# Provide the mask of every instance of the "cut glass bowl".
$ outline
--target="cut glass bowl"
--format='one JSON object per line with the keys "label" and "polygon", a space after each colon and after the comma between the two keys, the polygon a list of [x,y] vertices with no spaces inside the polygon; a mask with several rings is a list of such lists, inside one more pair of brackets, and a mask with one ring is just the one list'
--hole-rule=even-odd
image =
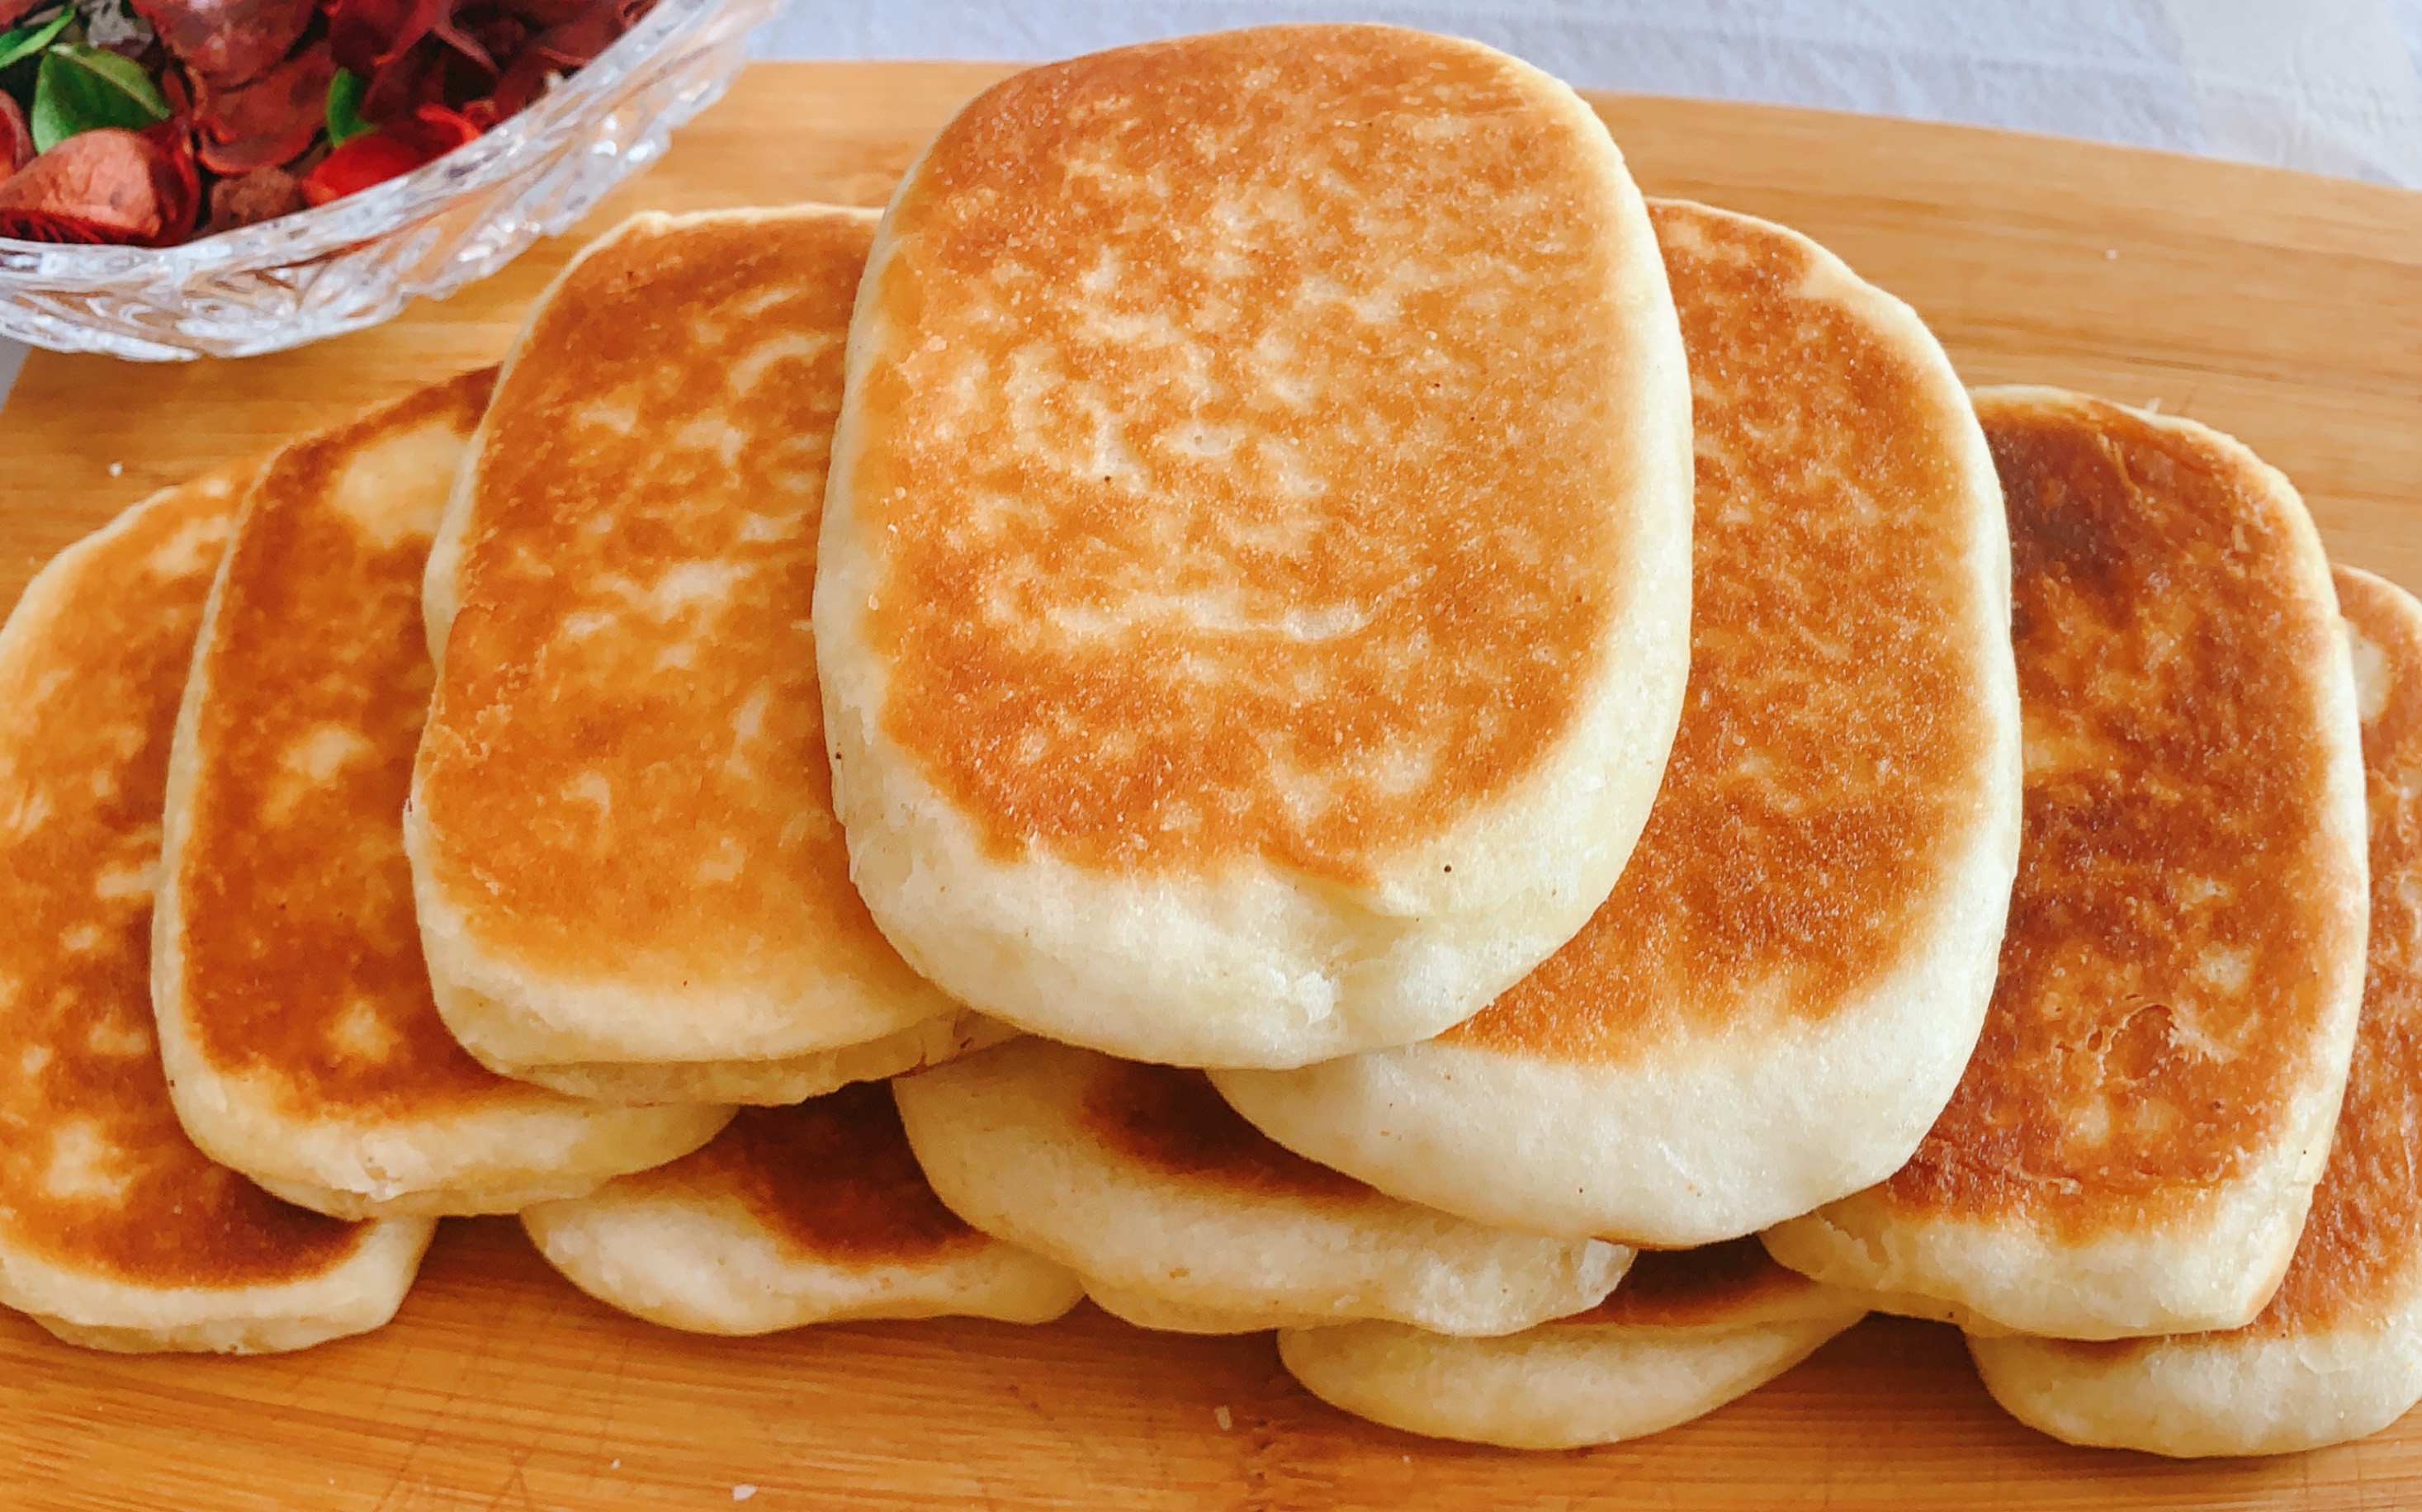
{"label": "cut glass bowl", "polygon": [[0,238],[0,334],[56,351],[103,353],[148,361],[248,355],[282,350],[388,321],[415,296],[441,297],[496,271],[541,237],[563,232],[621,181],[662,154],[671,131],[718,98],[746,59],[747,34],[776,11],[780,0],[661,0],[631,31],[519,115],[436,162],[321,208],[168,248],[42,244]]}

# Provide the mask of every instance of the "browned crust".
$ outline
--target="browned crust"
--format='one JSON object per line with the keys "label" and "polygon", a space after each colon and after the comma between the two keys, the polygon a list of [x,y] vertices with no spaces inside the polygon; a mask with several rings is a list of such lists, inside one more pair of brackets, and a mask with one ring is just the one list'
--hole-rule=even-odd
{"label": "browned crust", "polygon": [[[823,494],[851,305],[873,226],[870,216],[835,211],[629,227],[591,250],[549,299],[501,381],[480,443],[475,515],[462,547],[459,602],[421,757],[420,806],[437,843],[425,859],[483,948],[523,969],[590,978],[608,960],[616,981],[684,991],[739,977],[778,991],[835,975],[915,993],[920,984],[879,934],[854,886],[831,798],[810,616]],[[684,571],[716,580],[687,595]],[[620,410],[627,430],[598,421]]]}
{"label": "browned crust", "polygon": [[[2365,719],[2364,737],[2370,824],[2370,918],[2362,1024],[2329,1160],[2293,1257],[2278,1290],[2253,1325],[2214,1338],[2259,1339],[2383,1329],[2414,1290],[2422,1252],[2422,603],[2379,577],[2341,567],[2334,574],[2341,609],[2354,634],[2381,651],[2388,687],[2387,701]],[[2090,1360],[2118,1357],[2160,1347],[2158,1339],[2060,1344]]]}
{"label": "browned crust", "polygon": [[2402,590],[2371,575],[2340,569],[2335,574],[2341,608],[2354,633],[2381,651],[2388,684],[2388,698],[2363,728],[2369,812],[2370,911],[2362,1025],[2330,1158],[2297,1251],[2279,1291],[2253,1327],[2259,1333],[2316,1332],[2334,1328],[2378,1328],[2414,1287],[2417,1258],[2422,1258],[2422,606]]}
{"label": "browned crust", "polygon": [[1255,1195],[1350,1203],[1372,1200],[1376,1194],[1360,1182],[1288,1151],[1260,1133],[1219,1097],[1202,1071],[1105,1059],[1085,1093],[1079,1117],[1084,1127],[1108,1149],[1159,1174],[1195,1184]]}
{"label": "browned crust", "polygon": [[366,1228],[291,1206],[204,1157],[186,1137],[170,1106],[153,1032],[149,996],[151,877],[159,859],[166,767],[175,719],[205,601],[239,497],[260,465],[229,469],[137,506],[80,557],[53,600],[30,640],[8,645],[0,677],[0,960],[8,963],[0,1025],[0,1216],[9,1246],[74,1271],[155,1286],[235,1286],[290,1282],[325,1273],[355,1253]]}
{"label": "browned crust", "polygon": [[1775,1263],[1754,1236],[1685,1250],[1640,1252],[1617,1288],[1596,1307],[1560,1322],[1667,1328],[1720,1327],[1754,1311],[1819,1289],[1817,1284]]}
{"label": "browned crust", "polygon": [[851,402],[863,447],[844,480],[860,546],[882,565],[864,634],[887,678],[880,726],[1001,859],[1036,848],[1082,866],[1164,871],[1248,855],[1354,884],[1382,857],[1439,835],[1534,770],[1572,727],[1623,605],[1607,564],[1620,548],[1621,378],[1644,360],[1612,314],[1612,161],[1596,123],[1547,106],[1538,76],[1472,45],[1387,27],[1267,27],[1122,49],[1024,72],[983,94],[943,130],[894,202],[856,339],[868,344]]}
{"label": "browned crust", "polygon": [[1754,1013],[1821,1023],[1893,969],[1980,800],[1993,701],[1977,644],[1990,635],[1973,561],[1974,479],[1963,473],[1965,399],[1945,404],[1942,376],[1853,301],[1847,272],[1821,277],[1816,248],[1781,228],[1692,204],[1651,203],[1691,367],[1696,463],[1690,692],[1658,798],[1615,891],[1577,937],[1448,1040],[1530,1055],[1614,1063],[1656,1054],[1684,1032],[1743,1031]]}
{"label": "browned crust", "polygon": [[1977,396],[2009,511],[2014,559],[2015,630],[2027,752],[2024,840],[1995,994],[1979,1047],[1951,1104],[1887,1194],[1901,1212],[2017,1214],[2071,1238],[2148,1222],[2272,1150],[2312,1082],[2336,960],[2354,959],[2363,935],[2357,875],[2330,835],[2322,669],[2342,654],[2332,606],[2307,581],[2298,504],[2209,433],[2167,425],[2081,395],[2056,401]]}
{"label": "browned crust", "polygon": [[730,1197],[741,1203],[787,1252],[802,1260],[853,1263],[933,1261],[983,1248],[990,1241],[949,1211],[931,1189],[912,1154],[888,1084],[867,1081],[787,1108],[743,1108],[723,1132],[703,1147],[666,1166],[620,1180],[616,1189],[638,1195]]}
{"label": "browned crust", "polygon": [[[201,672],[209,681],[193,736],[201,760],[181,863],[182,985],[195,1046],[210,1064],[260,1081],[300,1117],[346,1109],[391,1114],[442,1112],[509,1086],[462,1049],[437,1015],[423,960],[400,825],[432,677],[421,624],[420,580],[435,519],[381,541],[349,520],[331,496],[349,465],[378,444],[437,424],[466,436],[478,422],[495,375],[492,368],[438,385],[280,451],[254,487],[224,572]],[[316,734],[357,736],[364,748],[308,780],[294,771],[295,757]]]}

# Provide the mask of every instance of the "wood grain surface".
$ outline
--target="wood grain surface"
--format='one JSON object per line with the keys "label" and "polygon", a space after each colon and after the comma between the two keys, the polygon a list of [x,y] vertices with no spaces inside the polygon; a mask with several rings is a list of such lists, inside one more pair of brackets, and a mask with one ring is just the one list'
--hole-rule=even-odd
{"label": "wood grain surface", "polygon": [[[2380,1508],[2422,1506],[2422,1414],[2366,1442],[2282,1460],[2186,1464],[2062,1447],[2005,1420],[1976,1384],[1955,1333],[1926,1324],[1870,1319],[1775,1385],[1700,1422],[1629,1446],[1541,1457],[1436,1444],[1345,1419],[1291,1385],[1265,1336],[1213,1341],[1140,1333],[1089,1310],[1043,1330],[963,1322],[834,1327],[745,1342],[690,1338],[614,1315],[554,1278],[506,1220],[445,1224],[418,1286],[391,1328],[297,1355],[253,1360],[107,1357],[66,1347],[14,1315],[0,1315],[0,1507],[55,1509],[715,1507],[863,1506],[1313,1509],[1493,1505],[1628,1508]],[[2009,134],[1738,105],[1615,97],[1597,101],[1645,187],[1776,217],[1810,232],[1918,307],[1971,382],[2047,381],[2193,416],[2237,433],[2296,479],[2337,557],[2422,589],[2422,196],[2298,175]],[[55,550],[149,490],[503,351],[524,306],[578,242],[543,244],[500,276],[380,329],[281,356],[155,368],[36,353],[0,416],[0,603]],[[937,65],[788,65],[758,68],[587,228],[631,211],[820,198],[878,203],[922,137],[1000,69]]]}

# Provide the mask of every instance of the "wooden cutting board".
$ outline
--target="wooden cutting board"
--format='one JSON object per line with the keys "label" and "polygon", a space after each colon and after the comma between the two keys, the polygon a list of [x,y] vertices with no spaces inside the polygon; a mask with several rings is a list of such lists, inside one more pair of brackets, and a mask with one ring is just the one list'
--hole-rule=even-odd
{"label": "wooden cutting board", "polygon": [[[105,1357],[66,1347],[14,1315],[0,1316],[0,1506],[37,1508],[370,1509],[951,1505],[1298,1509],[1509,1504],[1623,1508],[2383,1508],[2422,1505],[2422,1413],[2368,1441],[2284,1460],[2190,1464],[2064,1448],[2005,1420],[1975,1383],[1956,1333],[1926,1324],[1870,1319],[1777,1384],[1700,1422],[1627,1447],[1535,1457],[1432,1443],[1346,1419],[1307,1396],[1279,1370],[1268,1338],[1191,1339],[1133,1331],[1089,1310],[1043,1330],[964,1322],[835,1327],[746,1342],[691,1338],[619,1316],[558,1281],[505,1219],[445,1224],[417,1287],[391,1328],[297,1355],[252,1360]],[[2298,480],[2336,556],[2422,589],[2422,197],[2304,176],[1994,133],[1736,105],[1613,97],[1597,101],[1645,187],[1773,216],[1815,234],[1928,318],[1971,382],[2045,381],[2194,416],[2241,435]],[[499,277],[375,331],[276,357],[159,369],[35,354],[0,416],[0,603],[53,552],[144,493],[446,372],[498,357],[526,305],[577,241],[540,246]],[[922,137],[999,69],[931,64],[763,66],[599,214],[807,198],[878,203]]]}

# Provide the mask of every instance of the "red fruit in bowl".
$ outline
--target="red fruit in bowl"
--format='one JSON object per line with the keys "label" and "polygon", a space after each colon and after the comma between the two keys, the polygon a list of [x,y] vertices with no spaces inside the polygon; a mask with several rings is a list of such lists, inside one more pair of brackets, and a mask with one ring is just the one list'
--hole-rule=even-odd
{"label": "red fruit in bowl", "polygon": [[317,207],[412,171],[479,137],[480,129],[456,112],[438,105],[421,105],[409,116],[392,120],[337,148],[304,178],[302,188],[307,203]]}
{"label": "red fruit in bowl", "polygon": [[568,73],[590,62],[623,35],[649,8],[653,0],[581,0],[559,20],[535,35],[518,56],[502,72],[493,96],[500,118],[516,114],[543,93],[551,75]]}
{"label": "red fruit in bowl", "polygon": [[329,0],[329,37],[338,64],[367,79],[406,54],[424,38],[432,37],[493,75],[499,66],[480,42],[457,25],[454,0]]}
{"label": "red fruit in bowl", "polygon": [[329,85],[336,69],[324,40],[305,48],[258,79],[228,90],[201,85],[196,118],[201,163],[214,173],[233,177],[290,162],[308,150],[323,126]]}
{"label": "red fruit in bowl", "polygon": [[190,128],[184,120],[172,118],[136,133],[154,152],[152,168],[155,190],[162,207],[163,229],[151,245],[164,246],[182,242],[192,235],[203,207],[200,179]]}
{"label": "red fruit in bowl", "polygon": [[107,243],[161,247],[182,240],[191,231],[198,207],[198,179],[183,128],[170,121],[140,133],[113,127],[86,132],[59,142],[0,184],[0,236],[48,242]]}
{"label": "red fruit in bowl", "polygon": [[35,154],[35,148],[30,129],[23,111],[12,97],[0,92],[0,180],[5,180],[31,161]]}
{"label": "red fruit in bowl", "polygon": [[317,8],[315,0],[131,0],[134,9],[152,25],[164,45],[200,81],[227,89],[262,76],[288,55],[309,24]]}
{"label": "red fruit in bowl", "polygon": [[222,179],[212,186],[206,235],[276,219],[307,208],[299,181],[283,168],[272,166],[260,169],[237,178]]}

